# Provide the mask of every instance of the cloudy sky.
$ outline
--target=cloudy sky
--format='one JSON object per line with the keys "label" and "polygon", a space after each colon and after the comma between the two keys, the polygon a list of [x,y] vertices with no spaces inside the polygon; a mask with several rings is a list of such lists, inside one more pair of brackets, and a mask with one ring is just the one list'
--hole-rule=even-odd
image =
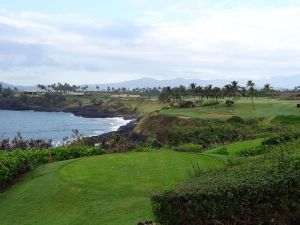
{"label": "cloudy sky", "polygon": [[168,79],[178,77],[204,79],[262,79],[280,76],[300,75],[300,0],[156,0],[21,0],[0,0],[0,81],[15,84],[28,84],[60,82],[69,82],[73,84],[114,82],[146,77],[161,79]]}

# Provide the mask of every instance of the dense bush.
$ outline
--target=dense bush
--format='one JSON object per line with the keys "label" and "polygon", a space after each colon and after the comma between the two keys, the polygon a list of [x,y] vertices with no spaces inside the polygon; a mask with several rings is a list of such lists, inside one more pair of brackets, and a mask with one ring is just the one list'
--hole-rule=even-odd
{"label": "dense bush", "polygon": [[238,118],[232,119],[236,122],[229,123],[228,121],[216,120],[184,119],[175,117],[160,115],[150,115],[144,118],[135,129],[136,132],[146,137],[152,142],[154,140],[162,146],[172,146],[172,147],[188,143],[193,143],[201,145],[205,148],[223,144],[231,143],[237,141],[255,139],[275,133],[282,132],[283,127],[276,125],[276,126],[267,124],[260,119],[245,120],[244,122]]}
{"label": "dense bush", "polygon": [[248,149],[244,149],[240,151],[239,151],[238,155],[244,157],[255,156],[270,152],[272,149],[271,147],[267,146],[263,146],[265,145],[261,146],[260,146],[253,149],[254,148]]}
{"label": "dense bush", "polygon": [[198,144],[188,143],[186,144],[182,144],[178,146],[174,147],[175,152],[176,151],[183,152],[192,152],[199,153],[204,151],[203,146],[202,146]]}
{"label": "dense bush", "polygon": [[245,122],[244,119],[240,118],[242,117],[236,116],[232,116],[234,117],[229,118],[227,121],[231,123],[244,123]]}
{"label": "dense bush", "polygon": [[103,150],[99,148],[93,148],[82,146],[73,146],[71,147],[60,147],[52,149],[44,150],[20,150],[9,152],[4,152],[0,153],[0,190],[4,188],[13,181],[17,177],[22,174],[33,169],[38,166],[44,164],[48,162],[65,160],[87,156],[98,155],[103,153]]}
{"label": "dense bush", "polygon": [[196,128],[189,130],[181,130],[177,129],[171,130],[166,131],[165,136],[158,136],[158,141],[165,142],[161,139],[166,137],[168,144],[176,146],[180,144],[187,143],[195,143],[201,145],[205,148],[218,144],[221,144],[235,141],[240,139],[240,135],[238,131],[234,127],[228,126],[216,126],[212,127],[208,126],[210,127]]}
{"label": "dense bush", "polygon": [[212,106],[210,107],[218,105],[221,103],[218,101],[209,101],[202,104],[203,107]]}
{"label": "dense bush", "polygon": [[183,100],[179,102],[178,107],[181,108],[187,108],[194,107],[194,103],[191,101],[183,101]]}
{"label": "dense bush", "polygon": [[215,154],[224,155],[228,155],[229,153],[228,154],[228,149],[225,147],[220,147],[222,148],[218,148],[214,153]]}
{"label": "dense bush", "polygon": [[299,224],[296,220],[300,218],[300,162],[295,160],[287,153],[280,152],[278,155],[251,159],[243,163],[213,171],[200,173],[197,177],[185,182],[179,184],[173,188],[164,192],[156,194],[152,196],[153,211],[158,221],[163,225],[195,225],[222,224],[226,225],[243,224]]}
{"label": "dense bush", "polygon": [[290,115],[279,115],[281,116],[276,116],[272,121],[272,122],[277,123],[285,124],[290,125],[300,124],[300,116]]}
{"label": "dense bush", "polygon": [[261,143],[264,145],[277,145],[288,142],[294,140],[298,138],[300,138],[300,132],[291,132],[293,133],[288,132],[286,133],[281,134],[277,135],[274,135],[266,139]]}

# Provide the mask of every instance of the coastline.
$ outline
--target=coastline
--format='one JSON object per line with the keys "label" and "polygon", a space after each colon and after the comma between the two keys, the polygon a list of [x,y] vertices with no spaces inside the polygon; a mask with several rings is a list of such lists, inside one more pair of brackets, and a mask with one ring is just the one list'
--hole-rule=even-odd
{"label": "coastline", "polygon": [[87,137],[84,137],[84,141],[85,140],[88,142],[93,144],[97,144],[101,142],[104,138],[109,137],[115,135],[120,135],[124,137],[127,141],[140,141],[145,139],[142,136],[138,135],[132,135],[134,129],[139,122],[140,120],[141,119],[137,117],[133,119],[130,122],[125,125],[119,127],[117,131],[112,131],[104,133],[100,135],[91,136]]}
{"label": "coastline", "polygon": [[59,112],[72,113],[73,115],[88,118],[108,118],[121,117],[127,120],[137,118],[136,112],[123,110],[116,111],[112,111],[105,109],[99,110],[98,108],[90,106],[81,107],[81,108],[77,107],[71,108],[52,108],[32,107],[20,107],[4,106],[0,106],[0,110],[26,111],[45,112]]}
{"label": "coastline", "polygon": [[70,113],[75,116],[77,117],[101,119],[110,119],[121,118],[129,121],[125,125],[121,125],[116,129],[112,131],[108,131],[99,135],[95,134],[88,136],[84,136],[83,138],[89,142],[94,142],[95,144],[101,140],[102,138],[116,134],[122,135],[126,138],[130,137],[130,135],[134,129],[140,119],[136,116],[135,115],[123,114],[119,112],[96,112],[91,110],[81,109],[83,110],[78,110],[78,108],[73,108],[63,109],[63,110],[55,108],[49,109],[41,109],[23,108],[17,107],[19,108],[11,107],[0,107],[0,110],[22,111],[45,112],[55,112]]}

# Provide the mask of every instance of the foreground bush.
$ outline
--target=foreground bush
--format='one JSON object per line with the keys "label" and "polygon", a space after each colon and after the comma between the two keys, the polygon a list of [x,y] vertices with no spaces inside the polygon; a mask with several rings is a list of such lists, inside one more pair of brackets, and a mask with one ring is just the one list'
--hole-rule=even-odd
{"label": "foreground bush", "polygon": [[203,173],[198,177],[179,184],[172,189],[152,196],[153,211],[158,221],[163,225],[182,225],[235,224],[299,224],[296,220],[300,218],[300,165],[299,161],[293,159],[287,154],[279,153],[279,155],[268,157],[265,156],[255,160],[251,159],[241,164],[230,166],[225,169]]}
{"label": "foreground bush", "polygon": [[10,151],[20,149],[24,150],[33,149],[48,149],[52,147],[52,140],[35,139],[25,140],[23,138],[20,133],[17,133],[17,134],[13,139],[10,143],[10,141],[11,140],[7,139],[0,140],[0,150],[6,151]]}
{"label": "foreground bush", "polygon": [[52,149],[44,150],[19,150],[10,152],[6,152],[0,153],[0,190],[2,190],[19,176],[37,167],[38,166],[49,162],[66,160],[76,158],[82,157],[102,154],[103,150],[99,148],[93,148],[82,146],[74,146],[70,147],[60,147]]}

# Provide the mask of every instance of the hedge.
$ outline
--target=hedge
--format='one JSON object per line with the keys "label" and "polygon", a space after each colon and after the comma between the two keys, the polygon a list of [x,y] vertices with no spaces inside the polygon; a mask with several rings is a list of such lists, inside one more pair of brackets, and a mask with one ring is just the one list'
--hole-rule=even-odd
{"label": "hedge", "polygon": [[44,150],[18,150],[10,152],[0,152],[0,191],[2,191],[19,176],[35,168],[40,165],[50,162],[60,161],[65,160],[82,157],[102,154],[103,150],[99,148],[93,148],[82,146],[74,146],[72,147],[60,147],[52,149]]}
{"label": "hedge", "polygon": [[275,159],[267,159],[266,156],[257,159],[249,159],[249,162],[238,165],[226,167],[225,169],[202,173],[200,177],[196,178],[180,183],[173,188],[160,193],[155,194],[151,197],[154,214],[161,225],[197,225],[220,224],[291,224],[299,224],[300,214],[300,163],[289,158],[289,156],[279,157]]}

